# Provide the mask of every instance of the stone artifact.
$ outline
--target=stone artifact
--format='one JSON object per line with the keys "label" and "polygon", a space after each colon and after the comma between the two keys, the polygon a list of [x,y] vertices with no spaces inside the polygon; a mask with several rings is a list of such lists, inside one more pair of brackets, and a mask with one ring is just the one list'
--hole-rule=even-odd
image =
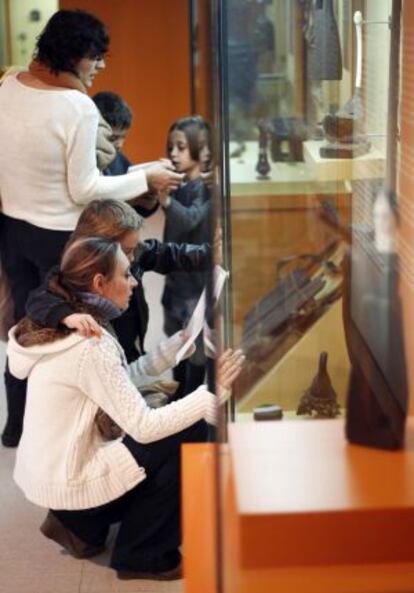
{"label": "stone artifact", "polygon": [[262,404],[254,408],[253,417],[255,421],[280,420],[283,418],[283,411],[281,407],[275,404]]}

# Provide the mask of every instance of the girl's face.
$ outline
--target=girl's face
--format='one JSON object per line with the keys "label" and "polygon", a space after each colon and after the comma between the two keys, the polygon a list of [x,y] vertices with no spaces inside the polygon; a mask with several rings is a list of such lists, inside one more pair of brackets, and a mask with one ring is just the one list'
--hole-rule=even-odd
{"label": "girl's face", "polygon": [[97,274],[94,279],[94,291],[115,303],[121,310],[127,310],[133,289],[137,284],[137,282],[131,273],[129,260],[122,250],[118,249],[116,265],[112,279],[105,278],[102,274]]}
{"label": "girl's face", "polygon": [[190,152],[188,141],[184,132],[177,130],[171,132],[169,139],[168,148],[169,156],[177,172],[186,174],[187,179],[193,179],[199,176],[201,171],[200,162],[192,159]]}
{"label": "girl's face", "polygon": [[134,256],[135,250],[139,242],[140,238],[139,231],[133,230],[127,233],[120,241],[121,248],[123,252],[127,257],[131,264],[134,260]]}
{"label": "girl's face", "polygon": [[99,55],[93,57],[86,57],[81,59],[75,67],[76,72],[79,78],[86,87],[88,88],[92,86],[95,77],[99,72],[99,71],[105,68],[105,61],[103,56]]}

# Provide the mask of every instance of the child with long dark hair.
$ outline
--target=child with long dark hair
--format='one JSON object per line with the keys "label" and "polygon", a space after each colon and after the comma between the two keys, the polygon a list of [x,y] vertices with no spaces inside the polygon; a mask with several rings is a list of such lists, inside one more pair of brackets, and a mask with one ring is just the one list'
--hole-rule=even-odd
{"label": "child with long dark hair", "polygon": [[[184,182],[179,189],[168,195],[159,195],[160,202],[164,209],[166,220],[164,234],[164,242],[187,242],[198,244],[211,241],[212,232],[210,223],[211,209],[210,192],[202,176],[206,168],[206,163],[210,156],[209,143],[209,126],[201,116],[192,116],[177,120],[169,129],[167,139],[167,156],[172,162],[177,172],[185,175]],[[187,323],[206,284],[207,277],[206,272],[181,271],[168,274],[162,299],[164,310],[164,331],[169,336],[173,334]],[[204,379],[206,361],[201,337],[199,338],[195,353],[188,361],[184,361],[174,369],[174,377],[180,384],[177,398],[189,392]]]}

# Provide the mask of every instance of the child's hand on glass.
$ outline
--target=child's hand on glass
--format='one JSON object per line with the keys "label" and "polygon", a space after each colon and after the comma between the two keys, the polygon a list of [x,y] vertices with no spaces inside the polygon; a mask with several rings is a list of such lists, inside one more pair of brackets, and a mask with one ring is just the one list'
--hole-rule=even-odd
{"label": "child's hand on glass", "polygon": [[87,337],[92,337],[94,336],[98,338],[102,337],[102,328],[90,314],[74,313],[64,318],[61,323],[67,327],[67,328],[77,330],[82,336]]}

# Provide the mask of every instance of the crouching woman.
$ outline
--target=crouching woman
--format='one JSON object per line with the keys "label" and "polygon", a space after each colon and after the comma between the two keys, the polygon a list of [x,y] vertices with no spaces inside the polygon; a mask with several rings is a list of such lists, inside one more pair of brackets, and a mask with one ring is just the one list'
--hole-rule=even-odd
{"label": "crouching woman", "polygon": [[[184,398],[159,409],[150,409],[130,379],[124,354],[116,339],[105,328],[105,322],[126,309],[136,281],[130,272],[128,260],[118,243],[102,238],[84,238],[72,243],[63,253],[60,272],[48,288],[65,297],[77,311],[91,313],[103,328],[100,337],[87,338],[63,327],[59,329],[44,328],[25,318],[9,332],[8,354],[12,373],[20,379],[28,378],[27,403],[22,437],[17,453],[14,477],[29,501],[51,510],[40,530],[77,557],[89,557],[103,550],[110,525],[116,522],[120,524],[110,563],[120,578],[174,579],[181,577],[179,493],[179,458],[181,442],[206,440],[206,422],[215,423],[216,405],[227,397],[232,383],[239,373],[243,360],[242,352],[226,352],[218,361],[218,397],[202,386]],[[123,436],[105,442],[96,419],[104,412],[123,430]]]}

